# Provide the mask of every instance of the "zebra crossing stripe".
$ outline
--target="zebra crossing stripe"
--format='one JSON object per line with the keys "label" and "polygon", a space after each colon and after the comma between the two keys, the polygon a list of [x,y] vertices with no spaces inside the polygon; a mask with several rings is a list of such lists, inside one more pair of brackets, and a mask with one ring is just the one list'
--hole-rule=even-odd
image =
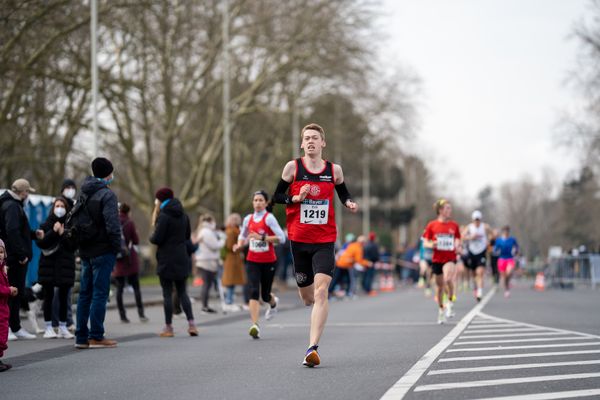
{"label": "zebra crossing stripe", "polygon": [[476,372],[481,372],[522,369],[541,368],[550,367],[569,366],[592,365],[600,364],[600,360],[581,360],[577,361],[556,362],[546,363],[533,363],[523,364],[501,365],[486,366],[445,369],[433,370],[428,373],[428,375],[440,375],[457,373]]}
{"label": "zebra crossing stripe", "polygon": [[543,332],[537,333],[526,333],[504,334],[500,334],[492,335],[494,334],[480,335],[474,335],[462,336],[457,339],[459,340],[467,339],[484,338],[496,338],[513,337],[544,336],[554,336],[563,335],[566,333],[560,332]]}
{"label": "zebra crossing stripe", "polygon": [[561,399],[583,397],[589,397],[593,396],[600,395],[600,389],[585,389],[583,390],[578,390],[557,392],[539,393],[523,395],[493,397],[477,399],[475,400],[548,400]]}
{"label": "zebra crossing stripe", "polygon": [[515,346],[500,346],[484,347],[468,348],[450,349],[446,351],[447,353],[454,352],[465,352],[488,351],[513,350],[524,349],[547,348],[573,347],[592,346],[600,346],[600,342],[593,342],[591,343],[587,342],[585,343],[572,343],[550,344],[533,345]]}
{"label": "zebra crossing stripe", "polygon": [[594,338],[588,337],[578,337],[571,336],[567,337],[556,337],[542,338],[518,339],[495,340],[473,341],[468,341],[456,342],[452,345],[457,346],[463,345],[484,344],[504,343],[527,342],[531,342],[554,341],[559,341],[582,340],[594,340]]}
{"label": "zebra crossing stripe", "polygon": [[419,386],[414,389],[415,392],[441,390],[450,389],[495,386],[499,385],[527,383],[564,380],[585,379],[600,377],[600,373],[581,373],[577,374],[537,376],[533,377],[510,378],[474,381],[433,384]]}
{"label": "zebra crossing stripe", "polygon": [[600,350],[584,350],[582,351],[574,351],[556,352],[534,353],[506,354],[502,355],[480,356],[458,357],[446,358],[438,360],[438,362],[466,361],[481,360],[497,359],[518,358],[531,358],[535,357],[558,356],[567,355],[590,354],[596,354],[600,353]]}

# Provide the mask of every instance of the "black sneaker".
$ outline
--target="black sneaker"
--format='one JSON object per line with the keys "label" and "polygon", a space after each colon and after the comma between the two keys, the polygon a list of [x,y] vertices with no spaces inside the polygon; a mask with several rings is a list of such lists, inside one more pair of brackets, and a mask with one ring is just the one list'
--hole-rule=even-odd
{"label": "black sneaker", "polygon": [[4,372],[12,368],[12,365],[4,363],[1,360],[0,363],[0,372]]}
{"label": "black sneaker", "polygon": [[216,310],[213,309],[209,307],[204,307],[200,310],[204,313],[216,313]]}

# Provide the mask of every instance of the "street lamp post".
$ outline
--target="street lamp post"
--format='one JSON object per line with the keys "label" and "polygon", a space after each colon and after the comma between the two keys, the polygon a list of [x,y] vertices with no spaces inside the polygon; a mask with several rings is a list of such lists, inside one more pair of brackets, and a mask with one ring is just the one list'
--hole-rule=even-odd
{"label": "street lamp post", "polygon": [[98,120],[98,79],[97,56],[97,22],[98,18],[97,5],[97,0],[91,0],[90,4],[91,8],[91,69],[92,91],[92,130],[94,138],[94,155],[98,157],[99,149]]}
{"label": "street lamp post", "polygon": [[230,126],[230,70],[229,47],[229,0],[223,0],[223,24],[222,28],[223,40],[223,141],[224,163],[224,213],[223,217],[225,218],[231,213],[231,159]]}
{"label": "street lamp post", "polygon": [[370,164],[370,147],[368,141],[363,142],[364,155],[363,158],[363,177],[362,181],[363,197],[363,205],[362,226],[363,234],[368,235],[370,228],[370,170],[369,172]]}

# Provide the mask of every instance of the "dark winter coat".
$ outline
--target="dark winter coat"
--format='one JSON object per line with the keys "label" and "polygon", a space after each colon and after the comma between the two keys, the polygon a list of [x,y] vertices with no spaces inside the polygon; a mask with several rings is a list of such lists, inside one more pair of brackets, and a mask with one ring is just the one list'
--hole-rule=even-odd
{"label": "dark winter coat", "polygon": [[134,246],[139,244],[139,239],[135,224],[126,214],[120,213],[119,217],[126,245],[129,250],[129,255],[117,260],[116,266],[113,272],[113,276],[118,277],[129,276],[139,273],[139,258]]}
{"label": "dark winter coat", "polygon": [[17,200],[7,191],[0,196],[0,238],[5,242],[7,255],[6,265],[11,266],[16,266],[27,257],[30,261],[32,257],[32,240],[35,239],[35,232],[30,229],[28,218],[24,210],[24,206],[23,201]]}
{"label": "dark winter coat", "polygon": [[[42,254],[39,262],[38,277],[38,283],[43,285],[62,286],[73,286],[75,279],[75,250],[72,245],[72,241],[68,240],[65,234],[61,235],[54,231],[53,226],[57,221],[64,224],[66,217],[58,218],[54,214],[50,214],[47,219],[39,228],[44,231],[45,235],[43,239],[37,240],[37,244],[42,250]],[[53,251],[52,254],[46,255],[43,252]]]}
{"label": "dark winter coat", "polygon": [[172,199],[160,212],[157,219],[155,230],[150,239],[150,242],[158,246],[156,256],[158,264],[157,267],[157,273],[160,277],[168,279],[178,280],[187,278],[191,271],[191,260],[188,254],[186,242],[191,238],[191,230],[189,218],[185,213],[181,202],[177,199]]}
{"label": "dark winter coat", "polygon": [[95,222],[99,232],[94,240],[80,245],[80,257],[91,258],[110,253],[116,254],[120,251],[121,243],[121,228],[119,219],[118,204],[117,197],[104,182],[94,177],[89,176],[85,180],[80,191],[88,196],[88,200],[87,206],[91,216]]}

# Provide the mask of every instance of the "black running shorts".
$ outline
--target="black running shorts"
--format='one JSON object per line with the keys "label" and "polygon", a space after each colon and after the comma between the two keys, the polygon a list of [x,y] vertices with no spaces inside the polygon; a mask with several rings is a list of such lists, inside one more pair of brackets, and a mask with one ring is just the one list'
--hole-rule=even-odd
{"label": "black running shorts", "polygon": [[318,273],[322,273],[332,277],[335,267],[335,252],[334,243],[306,243],[290,241],[292,257],[296,280],[298,287],[307,287],[314,283],[314,276]]}
{"label": "black running shorts", "polygon": [[479,254],[474,254],[470,252],[468,253],[466,262],[465,264],[468,269],[473,270],[474,270],[481,266],[485,267],[486,265],[486,253],[485,251]]}
{"label": "black running shorts", "polygon": [[437,263],[433,262],[432,265],[432,273],[435,275],[442,275],[443,273],[443,266],[447,263]]}

